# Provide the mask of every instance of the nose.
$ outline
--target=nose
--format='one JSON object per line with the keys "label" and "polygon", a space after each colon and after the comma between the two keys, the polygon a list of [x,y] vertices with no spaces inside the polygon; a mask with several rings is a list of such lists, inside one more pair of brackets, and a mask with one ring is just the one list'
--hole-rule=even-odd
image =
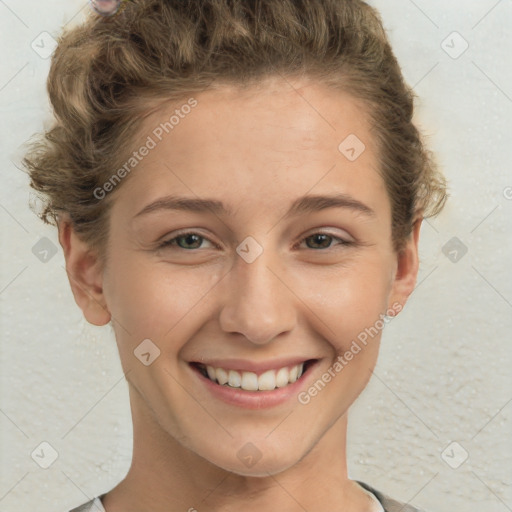
{"label": "nose", "polygon": [[242,258],[237,256],[233,267],[224,283],[226,292],[225,299],[220,316],[220,324],[224,332],[231,333],[238,333],[254,344],[263,345],[269,343],[279,335],[291,331],[295,325],[297,310],[295,306],[296,297],[290,289],[286,279],[286,274],[275,258],[270,258],[266,249],[254,262],[248,263]]}

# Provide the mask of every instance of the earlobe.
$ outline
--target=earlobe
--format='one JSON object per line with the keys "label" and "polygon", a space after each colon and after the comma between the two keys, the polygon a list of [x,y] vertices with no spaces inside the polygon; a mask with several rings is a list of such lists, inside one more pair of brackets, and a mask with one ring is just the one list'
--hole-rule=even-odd
{"label": "earlobe", "polygon": [[59,241],[63,249],[66,263],[66,270],[74,298],[89,323],[99,326],[107,324],[111,320],[111,315],[108,309],[103,291],[103,280],[101,263],[97,255],[75,232],[68,216],[65,215],[59,218],[58,226],[59,234]]}
{"label": "earlobe", "polygon": [[409,297],[414,290],[416,283],[419,266],[419,234],[423,218],[419,218],[414,222],[412,231],[403,248],[397,254],[397,267],[393,285],[393,289],[390,298],[389,309],[396,309],[392,306],[400,303],[400,311],[404,307]]}

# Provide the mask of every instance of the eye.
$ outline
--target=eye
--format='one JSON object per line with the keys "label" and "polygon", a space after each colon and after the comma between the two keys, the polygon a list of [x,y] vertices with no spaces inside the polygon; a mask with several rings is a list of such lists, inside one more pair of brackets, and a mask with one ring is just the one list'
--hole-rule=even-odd
{"label": "eye", "polygon": [[337,240],[339,243],[335,245],[347,246],[355,244],[353,241],[346,240],[328,233],[320,232],[309,235],[301,240],[301,242],[305,242],[312,241],[312,244],[307,246],[307,248],[315,250],[324,249],[328,249],[332,248],[331,244],[333,240]]}
{"label": "eye", "polygon": [[194,232],[185,232],[187,233],[182,233],[174,237],[174,238],[163,241],[159,246],[159,248],[165,248],[172,247],[177,245],[180,249],[190,250],[199,249],[201,246],[203,241],[207,241],[211,243],[215,248],[215,244],[214,244],[206,238]]}
{"label": "eye", "polygon": [[[218,246],[205,237],[195,232],[186,232],[164,241],[159,245],[159,248],[165,248],[176,247],[180,249],[190,250],[194,250],[202,248],[203,242],[206,241],[211,244],[210,248]],[[301,243],[306,242],[307,248],[315,250],[332,248],[332,241],[338,241],[337,246],[347,246],[354,245],[353,241],[343,239],[328,233],[319,232],[307,236],[301,240]]]}

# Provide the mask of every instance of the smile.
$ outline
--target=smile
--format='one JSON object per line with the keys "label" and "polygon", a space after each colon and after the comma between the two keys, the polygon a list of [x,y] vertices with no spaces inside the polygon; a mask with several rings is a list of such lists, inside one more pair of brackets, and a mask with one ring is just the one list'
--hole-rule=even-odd
{"label": "smile", "polygon": [[307,361],[299,364],[265,371],[259,374],[249,371],[240,371],[221,368],[208,365],[196,364],[196,366],[201,373],[212,381],[222,386],[227,386],[248,391],[271,391],[277,388],[282,388],[294,383],[300,378],[304,371],[304,367]]}
{"label": "smile", "polygon": [[197,362],[189,362],[189,366],[207,391],[213,397],[233,406],[258,410],[274,407],[288,402],[296,403],[297,394],[307,385],[305,381],[310,380],[315,368],[320,364],[320,359],[292,358],[263,362],[237,359]]}

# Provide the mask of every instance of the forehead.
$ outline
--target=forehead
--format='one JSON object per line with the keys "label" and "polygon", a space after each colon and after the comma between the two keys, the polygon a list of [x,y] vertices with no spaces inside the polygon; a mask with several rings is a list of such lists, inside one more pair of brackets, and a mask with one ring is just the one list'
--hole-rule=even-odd
{"label": "forehead", "polygon": [[260,206],[276,207],[276,201],[306,194],[331,192],[336,188],[343,193],[351,194],[372,203],[388,199],[379,172],[377,153],[365,105],[346,93],[306,80],[271,79],[252,87],[242,88],[231,85],[221,85],[212,90],[193,95],[195,107],[189,108],[191,98],[163,105],[144,120],[138,143],[143,144],[149,136],[157,143],[139,163],[126,184],[126,194],[132,194],[131,204],[135,208],[162,195],[163,191],[194,196],[218,196],[237,209],[251,199]]}

